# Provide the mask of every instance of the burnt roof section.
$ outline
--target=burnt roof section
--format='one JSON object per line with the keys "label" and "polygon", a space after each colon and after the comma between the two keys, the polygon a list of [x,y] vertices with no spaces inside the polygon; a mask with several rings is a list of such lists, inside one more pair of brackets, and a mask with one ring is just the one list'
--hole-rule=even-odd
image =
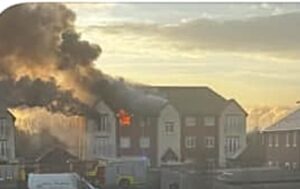
{"label": "burnt roof section", "polygon": [[172,105],[174,105],[177,110],[182,114],[193,114],[212,115],[221,114],[224,109],[228,104],[228,101],[223,97],[208,87],[181,87],[157,86],[156,88],[161,95],[169,100]]}
{"label": "burnt roof section", "polygon": [[109,106],[111,107],[113,111],[117,112],[121,109],[123,109],[133,114],[138,115],[153,116],[157,116],[165,105],[168,104],[168,100],[159,95],[153,93],[148,91],[141,87],[135,86],[125,85],[121,83],[116,88],[116,94],[118,94],[119,95],[115,98],[116,106]]}

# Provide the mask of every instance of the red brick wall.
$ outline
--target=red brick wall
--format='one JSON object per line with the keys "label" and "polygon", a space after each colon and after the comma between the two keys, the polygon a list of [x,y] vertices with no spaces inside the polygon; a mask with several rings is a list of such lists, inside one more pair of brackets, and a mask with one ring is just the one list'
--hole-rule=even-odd
{"label": "red brick wall", "polygon": [[[157,117],[150,117],[150,124],[146,123],[144,127],[143,128],[140,124],[140,120],[142,119],[146,119],[144,117],[135,115],[133,118],[133,121],[131,125],[126,127],[122,126],[118,126],[117,129],[117,135],[118,155],[121,156],[146,156],[150,159],[151,163],[151,165],[156,165],[157,159],[156,161],[157,155]],[[126,137],[130,137],[130,141],[131,145],[130,148],[124,149],[125,148],[120,148],[120,137],[123,137],[122,136]],[[140,148],[140,139],[142,136],[149,137],[150,139],[150,148],[144,149]]]}
{"label": "red brick wall", "polygon": [[[300,160],[300,145],[299,140],[300,134],[299,136],[299,131],[279,131],[275,132],[268,132],[264,133],[264,141],[266,156],[266,163],[270,162],[271,161],[274,165],[278,162],[280,166],[284,166],[285,162],[289,162],[291,165],[294,161],[295,162],[297,163],[297,167],[299,168]],[[289,135],[290,147],[286,147],[286,137],[287,133],[291,133]],[[293,146],[293,133],[295,132],[297,133],[296,142],[296,147]],[[278,135],[279,140],[278,147],[275,146],[275,135]],[[269,146],[269,137],[273,137],[272,142],[272,147]]]}
{"label": "red brick wall", "polygon": [[[193,115],[187,115],[189,116],[193,116],[197,117],[197,125],[192,127],[186,126],[185,123],[185,116],[182,116],[181,120],[182,124],[182,125],[181,148],[183,160],[192,159],[196,160],[199,164],[205,164],[206,160],[209,159],[215,159],[215,163],[217,163],[218,157],[218,120],[216,115],[215,118],[215,126],[205,126],[203,121],[205,116]],[[185,137],[187,136],[196,136],[197,138],[196,144],[196,148],[186,148],[185,143]],[[205,145],[205,136],[214,136],[215,138],[215,144],[214,148],[206,148]]]}

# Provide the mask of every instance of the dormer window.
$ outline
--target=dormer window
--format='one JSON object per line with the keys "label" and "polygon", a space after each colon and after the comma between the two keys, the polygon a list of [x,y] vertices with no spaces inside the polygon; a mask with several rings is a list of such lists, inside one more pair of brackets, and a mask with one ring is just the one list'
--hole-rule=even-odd
{"label": "dormer window", "polygon": [[109,126],[109,121],[108,117],[109,118],[108,114],[100,114],[99,119],[99,121],[97,125],[97,131],[100,132],[108,132]]}

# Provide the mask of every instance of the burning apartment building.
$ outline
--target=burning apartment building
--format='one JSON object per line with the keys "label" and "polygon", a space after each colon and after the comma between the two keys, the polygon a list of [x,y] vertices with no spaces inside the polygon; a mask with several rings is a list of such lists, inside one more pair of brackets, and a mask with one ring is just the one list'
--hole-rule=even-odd
{"label": "burning apartment building", "polygon": [[98,114],[96,118],[92,119],[86,119],[86,125],[84,130],[85,136],[83,137],[85,141],[85,149],[83,150],[85,154],[83,159],[92,160],[102,158],[113,158],[117,156],[116,147],[116,130],[117,124],[116,116],[109,106],[102,101],[96,102],[95,108]]}
{"label": "burning apartment building", "polygon": [[180,142],[180,136],[181,128],[179,114],[172,104],[165,100],[162,101],[158,100],[148,101],[149,103],[144,102],[155,97],[149,96],[139,102],[142,103],[135,106],[135,108],[128,111],[131,117],[131,122],[128,124],[123,124],[121,120],[117,129],[118,137],[118,150],[119,156],[137,156],[149,158],[152,166],[160,166],[163,164],[170,162],[180,162],[181,157]]}

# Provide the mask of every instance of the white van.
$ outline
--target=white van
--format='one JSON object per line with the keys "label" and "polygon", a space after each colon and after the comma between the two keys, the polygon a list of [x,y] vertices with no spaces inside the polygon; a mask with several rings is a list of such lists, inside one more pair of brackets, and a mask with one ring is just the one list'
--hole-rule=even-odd
{"label": "white van", "polygon": [[75,173],[56,173],[54,174],[29,174],[28,181],[28,189],[97,189],[94,187],[85,180]]}

